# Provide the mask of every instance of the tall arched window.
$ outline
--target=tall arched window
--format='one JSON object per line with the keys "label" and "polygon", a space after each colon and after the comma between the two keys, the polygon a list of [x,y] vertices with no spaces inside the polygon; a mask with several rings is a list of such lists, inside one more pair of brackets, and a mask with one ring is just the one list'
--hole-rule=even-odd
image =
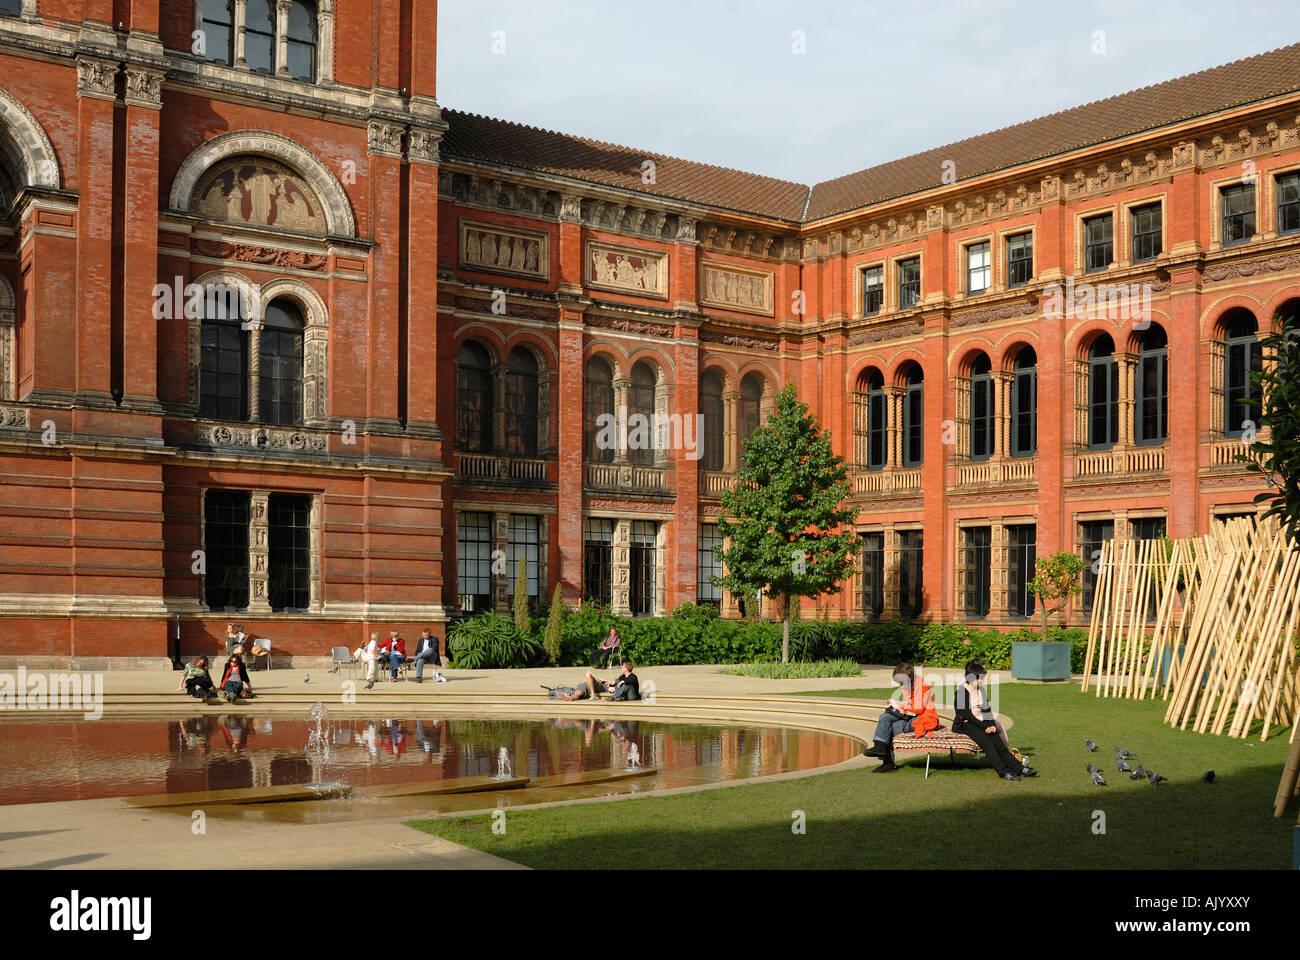
{"label": "tall arched window", "polygon": [[506,453],[513,456],[533,458],[538,454],[538,364],[533,354],[525,348],[517,347],[510,354],[506,371],[505,394],[505,425]]}
{"label": "tall arched window", "polygon": [[1262,354],[1258,338],[1258,328],[1254,317],[1244,310],[1236,315],[1226,327],[1224,347],[1224,390],[1225,436],[1242,437],[1246,421],[1257,423],[1259,410],[1251,401],[1258,401],[1259,394],[1250,377],[1251,372],[1259,372],[1262,364]]}
{"label": "tall arched window", "polygon": [[275,61],[275,0],[246,0],[245,25],[245,61],[250,69],[268,73],[273,72]]}
{"label": "tall arched window", "polygon": [[268,305],[260,337],[259,409],[262,423],[301,426],[303,413],[302,394],[303,362],[303,320],[301,312],[289,301],[277,300]]}
{"label": "tall arched window", "polygon": [[906,468],[917,467],[923,465],[924,413],[924,375],[921,367],[915,363],[910,366],[906,378],[906,388],[903,403],[902,444],[902,465]]}
{"label": "tall arched window", "polygon": [[1101,334],[1091,345],[1088,356],[1088,387],[1087,442],[1090,449],[1106,449],[1118,442],[1118,382],[1113,340],[1108,334]]}
{"label": "tall arched window", "polygon": [[[613,415],[614,397],[612,381],[612,370],[608,362],[600,357],[592,357],[587,364],[584,379],[584,447],[586,460],[595,463],[608,463],[614,460],[614,443],[601,442],[602,432],[600,418],[604,415]],[[606,429],[605,436],[610,434]]]}
{"label": "tall arched window", "polygon": [[[655,461],[655,421],[656,377],[654,369],[642,360],[633,366],[628,395],[629,439],[629,459],[631,463],[644,466],[652,465]],[[640,415],[644,420],[632,420],[633,415]]]}
{"label": "tall arched window", "polygon": [[761,423],[761,408],[763,389],[763,381],[757,375],[750,373],[742,379],[738,423],[739,438],[743,452],[743,445]]}
{"label": "tall arched window", "polygon": [[316,74],[316,18],[313,4],[296,0],[290,7],[288,19],[287,48],[287,66],[289,74],[296,79],[314,82]]}
{"label": "tall arched window", "polygon": [[493,446],[493,418],[491,361],[487,352],[480,344],[467,340],[459,350],[457,360],[457,447],[461,453],[490,453]]}
{"label": "tall arched window", "polygon": [[201,24],[203,44],[203,55],[207,60],[233,65],[234,29],[233,0],[202,0]]}
{"label": "tall arched window", "polygon": [[887,410],[883,376],[878,369],[870,368],[860,377],[855,402],[856,459],[858,464],[870,470],[879,470],[885,468],[887,461]]}
{"label": "tall arched window", "polygon": [[1155,444],[1164,442],[1167,437],[1168,405],[1168,373],[1167,338],[1162,326],[1153,324],[1142,336],[1139,347],[1138,363],[1135,372],[1134,394],[1136,399],[1135,412],[1135,439],[1137,443]]}
{"label": "tall arched window", "polygon": [[724,439],[725,427],[724,423],[723,384],[721,375],[714,369],[705,372],[700,381],[700,411],[703,418],[703,436],[700,440],[703,449],[702,468],[709,471],[720,471],[724,469],[725,462]]}
{"label": "tall arched window", "polygon": [[200,417],[208,419],[231,421],[243,421],[247,419],[247,402],[248,338],[238,316],[227,316],[226,310],[208,311],[201,328]]}
{"label": "tall arched window", "polygon": [[1023,457],[1035,454],[1037,445],[1037,381],[1036,354],[1032,347],[1024,346],[1017,355],[1014,364],[1014,377],[1011,401],[1011,431],[1010,444],[1012,456]]}
{"label": "tall arched window", "polygon": [[994,452],[995,429],[995,411],[993,397],[993,383],[991,375],[991,362],[986,354],[981,353],[972,365],[970,383],[970,460],[982,460],[990,458]]}

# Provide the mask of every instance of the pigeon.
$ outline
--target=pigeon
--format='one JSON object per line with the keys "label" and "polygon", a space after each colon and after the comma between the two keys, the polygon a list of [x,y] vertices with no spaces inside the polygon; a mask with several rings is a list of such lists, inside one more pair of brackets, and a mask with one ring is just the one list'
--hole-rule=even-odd
{"label": "pigeon", "polygon": [[1123,759],[1132,759],[1138,756],[1122,748],[1116,747],[1114,749],[1116,754]]}
{"label": "pigeon", "polygon": [[1137,768],[1130,773],[1130,780],[1142,780],[1146,775],[1146,771],[1140,763]]}
{"label": "pigeon", "polygon": [[1121,772],[1130,772],[1133,770],[1126,761],[1118,755],[1114,758],[1117,769]]}
{"label": "pigeon", "polygon": [[1202,779],[1204,782],[1209,783],[1214,782],[1216,774],[1214,770],[1209,770],[1203,774]]}
{"label": "pigeon", "polygon": [[1151,770],[1146,771],[1148,778],[1153,786],[1161,782],[1167,781],[1167,778]]}
{"label": "pigeon", "polygon": [[1085,739],[1085,746],[1089,752],[1095,752],[1097,749],[1097,744],[1090,739]]}
{"label": "pigeon", "polygon": [[304,676],[304,683],[308,683],[310,681],[310,677],[309,674]]}
{"label": "pigeon", "polygon": [[1086,768],[1093,783],[1099,786],[1103,786],[1107,784],[1099,769],[1089,763]]}

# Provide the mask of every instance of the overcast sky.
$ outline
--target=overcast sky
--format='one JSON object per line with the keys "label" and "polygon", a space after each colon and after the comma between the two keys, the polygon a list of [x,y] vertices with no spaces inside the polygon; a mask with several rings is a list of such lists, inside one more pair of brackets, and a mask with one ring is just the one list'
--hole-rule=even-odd
{"label": "overcast sky", "polygon": [[[862,2],[851,0],[443,0],[439,5],[439,103],[449,107],[666,154],[810,184],[987,131],[1300,41],[1296,1],[1138,3],[1097,0],[1087,5],[1001,0]],[[802,36],[805,53],[792,52]]]}

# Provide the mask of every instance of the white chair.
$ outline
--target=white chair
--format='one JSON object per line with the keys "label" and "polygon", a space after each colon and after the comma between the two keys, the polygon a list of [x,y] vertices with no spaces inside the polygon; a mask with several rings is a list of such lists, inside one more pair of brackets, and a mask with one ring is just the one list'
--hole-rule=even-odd
{"label": "white chair", "polygon": [[265,637],[261,639],[255,639],[253,642],[254,647],[266,651],[265,656],[254,655],[253,659],[255,668],[258,660],[265,661],[265,670],[271,670],[271,641]]}

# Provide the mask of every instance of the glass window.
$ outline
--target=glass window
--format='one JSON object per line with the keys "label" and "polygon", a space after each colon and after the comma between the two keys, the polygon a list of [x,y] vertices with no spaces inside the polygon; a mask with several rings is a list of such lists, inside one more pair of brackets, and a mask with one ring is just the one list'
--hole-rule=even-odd
{"label": "glass window", "polygon": [[1014,617],[1029,617],[1034,613],[1036,597],[1028,590],[1028,585],[1035,575],[1036,549],[1036,525],[1009,525],[1009,570],[1008,615]]}
{"label": "glass window", "polygon": [[1118,442],[1118,391],[1117,368],[1113,353],[1113,342],[1108,335],[1103,334],[1095,340],[1089,352],[1088,446],[1093,449],[1105,449]]}
{"label": "glass window", "polygon": [[[207,60],[233,65],[233,0],[202,0],[202,23],[203,55]],[[21,6],[21,0],[13,0],[13,6]]]}
{"label": "glass window", "polygon": [[857,435],[857,464],[871,470],[880,470],[887,464],[887,422],[886,399],[883,389],[883,375],[874,368],[866,371],[865,376],[859,383],[859,391],[855,398],[855,431]]}
{"label": "glass window", "polygon": [[[645,362],[639,362],[633,367],[631,382],[628,391],[629,421],[628,426],[629,446],[633,448],[628,451],[629,460],[632,464],[646,466],[653,465],[656,455],[655,444],[655,421],[656,379],[654,370]],[[631,418],[637,415],[644,417],[644,428],[640,429],[640,422]]]}
{"label": "glass window", "polygon": [[967,294],[981,293],[987,290],[991,281],[991,248],[989,242],[982,242],[966,246]]}
{"label": "glass window", "polygon": [[763,381],[753,373],[744,377],[741,384],[741,392],[739,412],[739,433],[742,446],[761,424],[761,407],[763,387]]}
{"label": "glass window", "polygon": [[1166,334],[1159,325],[1153,324],[1144,334],[1140,343],[1138,361],[1135,371],[1136,380],[1134,393],[1137,401],[1135,412],[1135,438],[1138,443],[1162,443],[1167,436],[1168,402],[1168,366]]}
{"label": "glass window", "polygon": [[1276,181],[1278,204],[1278,233],[1283,234],[1300,231],[1300,171],[1294,171],[1278,177]]}
{"label": "glass window", "polygon": [[899,309],[906,309],[916,306],[920,300],[921,282],[920,257],[901,261],[897,265],[898,273],[899,295]]}
{"label": "glass window", "polygon": [[505,426],[506,454],[513,456],[532,458],[537,457],[539,428],[538,417],[538,364],[532,353],[524,348],[516,348],[510,354],[505,380]]}
{"label": "glass window", "polygon": [[656,603],[657,557],[657,523],[649,521],[632,521],[629,556],[630,576],[629,605],[633,616],[649,616],[654,614]]}
{"label": "glass window", "polygon": [[700,385],[700,404],[703,421],[703,443],[702,469],[710,471],[720,471],[724,469],[725,460],[724,441],[725,421],[722,377],[715,369],[704,372]]}
{"label": "glass window", "polygon": [[22,12],[22,0],[0,0],[0,16],[20,16]]}
{"label": "glass window", "polygon": [[1082,609],[1084,613],[1091,613],[1098,575],[1097,571],[1103,543],[1114,538],[1114,522],[1110,520],[1104,521],[1088,521],[1080,523],[1082,555],[1085,565],[1082,577]]}
{"label": "glass window", "polygon": [[607,606],[611,603],[612,552],[614,520],[602,518],[587,518],[584,522],[584,599],[598,602]]}
{"label": "glass window", "polygon": [[1025,233],[1008,238],[1007,243],[1008,273],[1008,286],[1012,288],[1024,285],[1031,281],[1033,277],[1033,233]]}
{"label": "glass window", "polygon": [[465,612],[479,612],[489,609],[491,604],[491,515],[485,512],[467,512],[459,515],[457,527],[457,588],[461,609]]}
{"label": "glass window", "polygon": [[1136,208],[1131,211],[1133,239],[1133,259],[1135,263],[1153,259],[1163,252],[1162,241],[1162,204],[1156,203]]}
{"label": "glass window", "polygon": [[275,0],[247,0],[245,18],[245,61],[251,70],[270,73],[274,70],[275,30]]}
{"label": "glass window", "polygon": [[864,616],[870,619],[879,618],[883,612],[884,606],[884,535],[880,533],[870,533],[861,535],[862,547],[862,600]]}
{"label": "glass window", "polygon": [[970,460],[982,460],[990,458],[993,454],[995,438],[995,412],[990,359],[982,353],[971,367],[970,392]]}
{"label": "glass window", "polygon": [[273,612],[308,609],[310,605],[310,558],[311,554],[310,531],[311,497],[306,495],[270,494],[268,505],[269,537],[268,576],[268,600]]}
{"label": "glass window", "polygon": [[991,527],[976,527],[964,529],[965,591],[965,615],[970,618],[981,618],[988,615],[990,607],[991,558]]}
{"label": "glass window", "polygon": [[491,363],[486,350],[472,340],[461,345],[457,358],[457,449],[463,453],[490,453],[493,448],[493,397]]}
{"label": "glass window", "polygon": [[721,551],[723,540],[717,524],[701,524],[699,532],[698,553],[697,602],[701,604],[710,604],[720,608],[722,599],[722,588],[711,581],[714,576],[721,577],[723,572],[721,561],[715,550]]}
{"label": "glass window", "polygon": [[924,414],[924,392],[923,373],[919,365],[912,364],[906,377],[906,388],[903,404],[902,444],[903,466],[909,468],[921,466],[923,462]]}
{"label": "glass window", "polygon": [[302,316],[295,306],[286,301],[278,300],[268,306],[261,335],[260,352],[260,413],[262,422],[279,425],[300,425],[302,421],[303,333]]}
{"label": "glass window", "polygon": [[883,266],[877,265],[865,268],[862,272],[863,296],[863,314],[867,316],[878,314],[883,308],[884,288]]}
{"label": "glass window", "polygon": [[1224,408],[1225,416],[1224,431],[1226,436],[1242,436],[1247,422],[1253,423],[1258,419],[1259,409],[1255,404],[1259,397],[1258,391],[1250,375],[1262,369],[1262,353],[1257,334],[1257,325],[1253,316],[1243,312],[1237,315],[1229,324],[1225,332],[1224,357]]}
{"label": "glass window", "polygon": [[1021,349],[1015,360],[1011,402],[1011,455],[1022,457],[1036,454],[1037,425],[1036,418],[1037,385],[1036,352],[1027,346]]}
{"label": "glass window", "polygon": [[290,7],[288,22],[287,45],[287,64],[290,75],[296,79],[314,82],[315,77],[316,44],[315,37],[316,29],[313,5],[299,0],[295,0]]}
{"label": "glass window", "polygon": [[607,361],[599,357],[593,357],[588,361],[584,378],[584,437],[585,455],[588,462],[601,463],[613,462],[615,444],[603,441],[608,439],[608,431],[601,428],[601,418],[613,415],[614,397],[612,381],[612,369]]}
{"label": "glass window", "polygon": [[900,615],[905,618],[911,619],[919,616],[922,610],[923,533],[919,530],[899,532],[899,595]]}
{"label": "glass window", "polygon": [[[1133,540],[1157,540],[1163,538],[1166,533],[1166,522],[1164,517],[1136,518],[1132,523]],[[1157,585],[1153,582],[1148,591],[1148,599],[1146,617],[1148,621],[1154,621],[1158,613],[1159,599],[1157,593]],[[1139,585],[1135,584],[1134,588],[1135,593]]]}
{"label": "glass window", "polygon": [[1092,272],[1107,269],[1113,261],[1113,217],[1110,213],[1084,220],[1085,246],[1085,272]]}
{"label": "glass window", "polygon": [[200,413],[202,418],[229,421],[244,421],[247,417],[247,334],[237,320],[218,320],[204,319],[201,328]]}
{"label": "glass window", "polygon": [[248,492],[208,490],[204,497],[204,546],[206,566],[205,583],[205,602],[211,611],[247,609],[249,599],[249,544],[250,496]]}
{"label": "glass window", "polygon": [[1222,239],[1223,246],[1248,242],[1255,233],[1255,189],[1253,184],[1240,184],[1221,188],[1221,199],[1223,208]]}
{"label": "glass window", "polygon": [[508,563],[509,589],[512,599],[516,591],[519,557],[523,557],[525,561],[526,581],[526,593],[531,605],[539,597],[539,517],[532,515],[520,515],[512,514],[509,519],[508,548]]}

